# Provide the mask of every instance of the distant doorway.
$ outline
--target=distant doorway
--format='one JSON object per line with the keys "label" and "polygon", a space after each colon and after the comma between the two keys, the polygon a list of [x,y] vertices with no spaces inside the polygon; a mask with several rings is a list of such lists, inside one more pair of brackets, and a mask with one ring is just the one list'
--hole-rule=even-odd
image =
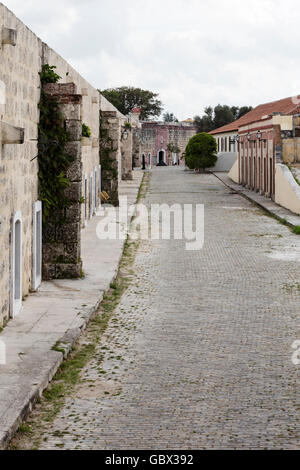
{"label": "distant doorway", "polygon": [[146,168],[146,161],[145,154],[143,154],[142,157],[142,170],[145,170]]}
{"label": "distant doorway", "polygon": [[11,317],[13,318],[19,314],[21,310],[22,306],[22,225],[21,212],[17,212],[14,217],[13,221],[12,232],[12,257],[11,268],[12,272],[11,277],[12,284],[11,295]]}
{"label": "distant doorway", "polygon": [[161,149],[158,153],[158,162],[157,166],[167,166],[166,163],[166,155],[165,150]]}

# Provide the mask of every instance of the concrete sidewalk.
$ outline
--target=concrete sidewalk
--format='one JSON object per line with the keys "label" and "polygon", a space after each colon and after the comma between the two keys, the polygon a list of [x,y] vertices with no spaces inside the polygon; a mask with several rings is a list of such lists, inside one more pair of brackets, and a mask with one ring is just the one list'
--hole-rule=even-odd
{"label": "concrete sidewalk", "polygon": [[[0,341],[6,345],[6,365],[0,365],[0,449],[4,449],[21,422],[30,412],[34,404],[52,379],[63,359],[63,354],[52,349],[59,342],[59,347],[64,349],[66,358],[74,343],[86,326],[91,316],[95,312],[102,300],[104,292],[108,290],[117,273],[124,246],[125,240],[99,240],[96,236],[96,227],[101,218],[98,214],[92,219],[82,233],[82,258],[85,277],[79,280],[60,280],[48,282],[43,282],[38,292],[30,295],[24,302],[21,314],[16,318],[10,321],[0,336]],[[122,182],[120,186],[120,196],[128,195],[128,204],[135,204],[143,175],[142,171],[133,171],[133,181]]]}
{"label": "concrete sidewalk", "polygon": [[293,226],[300,226],[300,216],[299,216],[275,203],[275,202],[269,199],[234,182],[229,178],[228,173],[219,172],[215,173],[213,172],[214,175],[228,187],[252,202],[253,202],[272,215],[279,219],[285,219],[288,225]]}

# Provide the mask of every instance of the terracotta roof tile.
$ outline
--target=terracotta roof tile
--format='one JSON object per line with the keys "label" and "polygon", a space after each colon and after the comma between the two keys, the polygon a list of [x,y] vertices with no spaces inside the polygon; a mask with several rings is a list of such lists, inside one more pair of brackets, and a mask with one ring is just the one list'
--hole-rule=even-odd
{"label": "terracotta roof tile", "polygon": [[228,132],[232,131],[237,131],[241,127],[266,118],[274,113],[281,113],[284,115],[291,115],[300,112],[300,95],[297,97],[299,104],[296,104],[292,97],[287,98],[272,102],[264,104],[259,105],[251,111],[243,116],[239,119],[232,123],[228,124],[210,132],[210,134],[216,134]]}

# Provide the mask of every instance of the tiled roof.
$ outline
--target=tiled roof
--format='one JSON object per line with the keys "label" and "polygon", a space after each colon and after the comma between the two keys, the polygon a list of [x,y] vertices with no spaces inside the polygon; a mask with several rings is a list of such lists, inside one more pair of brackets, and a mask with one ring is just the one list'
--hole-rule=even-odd
{"label": "tiled roof", "polygon": [[[291,97],[276,101],[260,105],[255,108],[251,111],[232,123],[228,124],[210,132],[210,134],[216,134],[237,131],[241,127],[245,125],[265,119],[274,113],[281,113],[284,115],[291,115],[300,112],[300,96],[297,97]],[[299,105],[295,101],[295,99],[299,101]]]}

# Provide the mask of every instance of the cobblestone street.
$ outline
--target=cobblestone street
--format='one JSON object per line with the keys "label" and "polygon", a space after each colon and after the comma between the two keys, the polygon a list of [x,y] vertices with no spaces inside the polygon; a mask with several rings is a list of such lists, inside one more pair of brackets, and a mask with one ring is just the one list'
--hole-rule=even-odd
{"label": "cobblestone street", "polygon": [[[153,169],[145,201],[147,205],[154,203],[205,204],[205,245],[202,251],[185,251],[185,241],[141,241],[134,266],[134,281],[123,296],[92,361],[83,371],[82,380],[44,436],[42,449],[299,449],[299,367],[292,363],[292,343],[300,338],[300,237],[227,188],[212,174],[199,175],[176,168]],[[99,357],[105,357],[99,367]]]}

